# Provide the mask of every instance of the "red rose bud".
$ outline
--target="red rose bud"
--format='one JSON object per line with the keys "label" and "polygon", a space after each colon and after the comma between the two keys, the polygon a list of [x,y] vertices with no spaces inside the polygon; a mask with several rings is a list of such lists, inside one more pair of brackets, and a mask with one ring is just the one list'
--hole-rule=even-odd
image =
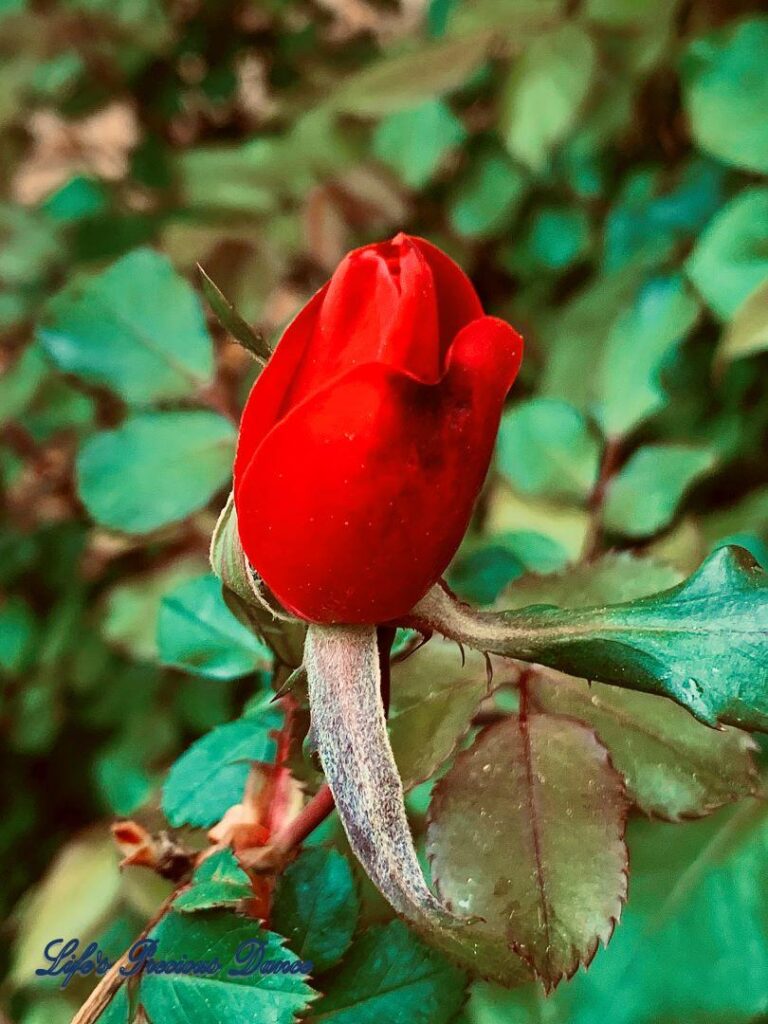
{"label": "red rose bud", "polygon": [[441,575],[460,544],[489,464],[505,396],[519,369],[523,340],[509,324],[484,314],[478,296],[459,266],[425,240],[400,234],[391,241],[367,246],[347,254],[332,277],[288,326],[275,352],[250,393],[241,422],[234,477],[234,494],[241,542],[248,559],[285,608],[304,619],[320,623],[379,623],[405,615]]}

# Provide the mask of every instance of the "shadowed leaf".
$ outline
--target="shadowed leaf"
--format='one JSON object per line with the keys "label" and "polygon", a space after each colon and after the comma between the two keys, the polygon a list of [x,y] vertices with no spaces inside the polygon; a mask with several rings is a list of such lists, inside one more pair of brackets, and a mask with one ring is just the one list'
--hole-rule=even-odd
{"label": "shadowed leaf", "polygon": [[607,752],[590,728],[564,717],[535,714],[521,719],[515,716],[484,731],[470,750],[461,753],[447,775],[437,784],[430,809],[428,849],[439,892],[455,910],[484,918],[483,929],[495,933],[530,965],[548,990],[592,958],[599,942],[608,943],[627,892],[627,853],[623,838],[627,806],[623,782],[610,763]]}

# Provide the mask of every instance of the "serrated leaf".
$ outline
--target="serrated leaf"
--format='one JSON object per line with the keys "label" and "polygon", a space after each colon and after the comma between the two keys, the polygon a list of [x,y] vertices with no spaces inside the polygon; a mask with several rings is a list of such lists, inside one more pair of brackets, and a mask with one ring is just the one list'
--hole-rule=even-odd
{"label": "serrated leaf", "polygon": [[222,293],[200,264],[198,264],[198,270],[201,279],[203,291],[207,300],[220,323],[231,335],[256,357],[261,364],[265,365],[271,355],[271,351],[264,337],[252,329],[236,310],[233,305]]}
{"label": "serrated leaf", "polygon": [[225,603],[219,581],[211,573],[183,583],[163,598],[158,619],[157,643],[161,663],[213,679],[233,679],[258,671],[267,671],[271,663],[270,651],[254,634],[237,620]]}
{"label": "serrated leaf", "polygon": [[727,163],[743,169],[758,172],[768,172],[768,127],[764,114],[768,103],[768,81],[765,74],[765,56],[768,49],[768,17],[755,17],[726,26],[725,30],[692,40],[684,56],[681,71],[684,101],[694,139],[701,148]]}
{"label": "serrated leaf", "polygon": [[759,781],[752,753],[757,747],[747,733],[727,726],[719,731],[703,726],[681,708],[653,695],[621,691],[617,688],[558,675],[552,678],[543,673],[534,675],[529,682],[529,694],[537,708],[545,713],[565,715],[590,725],[609,750],[612,763],[624,777],[631,798],[646,813],[671,820],[706,815],[725,804],[755,794]]}
{"label": "serrated leaf", "polygon": [[204,410],[137,414],[115,430],[101,432],[88,439],[77,457],[78,493],[91,516],[105,527],[142,535],[183,518],[205,505],[229,479],[234,449],[235,433],[232,423],[217,414]]}
{"label": "serrated leaf", "polygon": [[322,1021],[328,1024],[378,1024],[382,1021],[407,1021],[413,1024],[448,1024],[463,1002],[466,983],[466,976],[433,950],[425,946],[400,921],[393,921],[387,925],[370,929],[356,941],[340,968],[332,977],[324,995],[317,1003],[309,1019],[310,1024]]}
{"label": "serrated leaf", "polygon": [[716,460],[714,454],[707,449],[675,444],[658,444],[637,449],[608,485],[603,513],[603,522],[606,528],[622,535],[635,538],[651,536],[672,522],[678,506],[693,483],[713,468]]}
{"label": "serrated leaf", "polygon": [[291,948],[303,960],[312,960],[314,973],[321,973],[338,962],[350,945],[359,914],[359,901],[351,868],[346,858],[336,850],[319,847],[304,852],[280,877],[272,909],[271,924],[280,934],[285,936]]}
{"label": "serrated leaf", "polygon": [[[454,643],[435,638],[403,661],[392,666],[391,677],[391,706],[389,720],[390,741],[399,772],[406,789],[430,777],[450,755],[469,728],[472,715],[488,692],[488,669],[484,657],[477,652],[468,652],[463,664],[461,652]],[[499,674],[504,672],[503,665],[498,665]]]}
{"label": "serrated leaf", "polygon": [[768,254],[765,250],[765,239],[768,234],[768,188],[753,187],[742,190],[716,215],[699,238],[685,265],[686,272],[692,282],[718,317],[725,321],[733,317],[751,293],[768,278]]}
{"label": "serrated leaf", "polygon": [[567,23],[534,39],[514,62],[503,93],[499,131],[511,155],[537,173],[545,169],[552,148],[564,138],[573,126],[589,91],[596,60],[595,48],[587,32],[573,23]]}
{"label": "serrated leaf", "polygon": [[174,910],[181,912],[191,912],[236,905],[253,896],[253,890],[249,878],[230,849],[224,849],[213,852],[202,861],[193,874],[189,888],[180,893],[173,903]]}
{"label": "serrated leaf", "polygon": [[408,52],[384,58],[353,75],[347,76],[342,87],[330,98],[330,106],[335,110],[362,116],[379,116],[411,108],[418,104],[450,92],[461,86],[484,59],[490,43],[490,33],[484,31],[456,40],[441,40]]}
{"label": "serrated leaf", "polygon": [[200,304],[192,288],[175,271],[166,257],[150,249],[139,249],[125,255],[104,272],[89,279],[71,284],[50,303],[44,323],[37,332],[41,344],[59,369],[112,388],[129,403],[143,405],[159,400],[187,396],[209,381],[213,370],[213,351]]}
{"label": "serrated leaf", "polygon": [[553,667],[569,674],[672,698],[705,724],[730,724],[744,729],[768,731],[768,578],[746,550],[730,546],[717,549],[687,581],[661,593],[620,604],[574,609],[534,606],[508,612],[478,612],[456,602],[441,586],[434,587],[415,608],[405,623],[417,628],[437,631],[474,648]]}
{"label": "serrated leaf", "polygon": [[256,952],[259,943],[264,942],[264,960],[284,960],[293,965],[299,962],[295,955],[283,946],[280,937],[230,913],[214,912],[194,915],[168,914],[148,936],[158,944],[155,959],[168,961],[191,960],[209,963],[216,959],[222,968],[214,975],[204,977],[191,974],[143,973],[138,996],[150,1019],[165,1024],[188,1024],[192,1020],[202,1024],[218,1024],[223,1021],[250,1020],[265,1024],[293,1024],[297,1014],[305,1010],[315,996],[303,973],[280,972],[262,973],[257,969],[245,977],[231,976],[230,971],[247,969],[246,942]]}
{"label": "serrated leaf", "polygon": [[724,334],[717,351],[717,360],[721,363],[750,356],[768,348],[768,278],[764,283],[757,287],[744,301],[736,311]]}
{"label": "serrated leaf", "polygon": [[549,991],[592,958],[599,942],[608,943],[627,892],[627,853],[623,838],[627,809],[623,782],[610,763],[607,752],[590,728],[564,717],[535,714],[522,718],[515,716],[484,731],[470,750],[462,752],[449,772],[436,786],[430,810],[427,847],[439,892],[455,909],[484,918],[484,928],[497,934],[530,965]]}
{"label": "serrated leaf", "polygon": [[246,781],[253,762],[274,763],[276,743],[272,733],[281,727],[283,716],[281,708],[272,702],[270,692],[256,702],[245,717],[216,728],[191,745],[171,767],[163,789],[162,806],[167,819],[175,828],[184,824],[208,827],[219,821],[230,807],[241,801]]}
{"label": "serrated leaf", "polygon": [[525,494],[584,499],[589,495],[597,478],[600,459],[600,445],[582,414],[568,403],[548,398],[530,399],[517,405],[503,415],[499,431],[497,458],[498,468],[516,489]]}
{"label": "serrated leaf", "polygon": [[350,627],[309,625],[305,650],[313,738],[338,812],[353,852],[378,889],[398,912],[412,921],[439,930],[459,924],[428,889],[418,861],[405,812],[403,789],[389,742],[380,690],[381,676],[375,627],[359,626]]}

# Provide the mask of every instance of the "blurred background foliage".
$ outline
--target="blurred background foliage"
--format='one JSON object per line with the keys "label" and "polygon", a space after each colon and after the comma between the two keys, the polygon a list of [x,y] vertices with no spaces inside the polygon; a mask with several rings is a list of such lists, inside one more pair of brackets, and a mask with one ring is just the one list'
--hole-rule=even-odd
{"label": "blurred background foliage", "polygon": [[[132,869],[119,877],[106,822],[154,806],[165,771],[192,740],[234,717],[268,667],[268,652],[224,608],[206,564],[208,539],[227,492],[237,417],[255,366],[204,309],[194,268],[199,261],[246,320],[272,338],[351,247],[406,229],[444,246],[469,272],[489,312],[508,318],[526,337],[526,361],[500,432],[496,466],[449,578],[462,597],[489,604],[525,574],[559,573],[587,547],[629,548],[687,574],[715,546],[734,538],[768,566],[768,183],[768,19],[751,0],[337,0],[168,0],[0,0],[0,182],[1,474],[4,498],[0,536],[0,660],[3,798],[0,832],[3,990],[13,1022],[59,1024],[78,1003],[33,985],[40,948],[53,935],[91,933],[116,954],[161,898],[162,885]],[[479,982],[462,1013],[473,1024],[518,1020],[739,1021],[768,1010],[768,919],[765,820],[742,811],[683,828],[639,822],[633,834],[634,888],[625,923],[610,950],[544,1007],[534,992],[508,994]],[[596,536],[594,497],[602,466],[606,482],[600,536]]]}

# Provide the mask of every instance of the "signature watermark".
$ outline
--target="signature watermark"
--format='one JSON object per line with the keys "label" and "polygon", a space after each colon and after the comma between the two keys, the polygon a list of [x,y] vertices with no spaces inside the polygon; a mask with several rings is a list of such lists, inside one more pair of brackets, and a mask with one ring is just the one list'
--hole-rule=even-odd
{"label": "signature watermark", "polygon": [[[182,975],[204,977],[242,978],[260,974],[310,974],[313,966],[311,961],[266,958],[267,946],[265,941],[255,938],[243,940],[235,949],[230,964],[224,964],[217,956],[205,961],[176,955],[173,959],[161,959],[158,955],[158,941],[151,938],[143,938],[132,944],[118,970],[122,977],[128,978],[143,974]],[[42,951],[46,965],[35,970],[37,976],[61,978],[60,988],[64,990],[75,977],[92,975],[103,976],[115,967],[115,962],[105,955],[96,942],[84,944],[77,938],[64,939],[60,937],[51,940]]]}

